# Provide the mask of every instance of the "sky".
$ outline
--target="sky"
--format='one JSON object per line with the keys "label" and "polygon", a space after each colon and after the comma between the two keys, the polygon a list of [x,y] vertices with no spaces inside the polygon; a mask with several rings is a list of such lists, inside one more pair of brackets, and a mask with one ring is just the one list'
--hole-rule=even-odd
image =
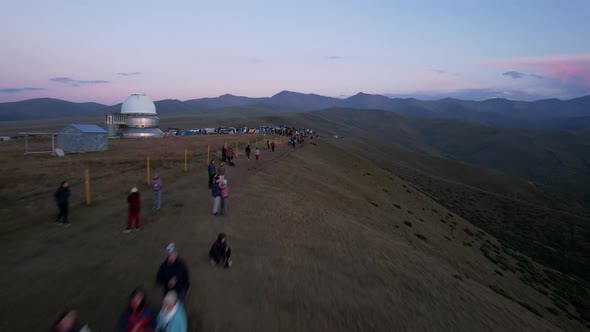
{"label": "sky", "polygon": [[523,100],[554,98],[568,99],[590,94],[590,0],[550,1],[546,0],[400,1],[325,1],[321,0],[275,1],[175,1],[109,1],[51,1],[3,0],[0,4],[0,102],[48,97],[80,102],[89,101],[111,104],[121,103],[130,93],[144,92],[154,100],[167,99],[181,100],[230,94],[257,97],[270,96],[284,90],[346,98],[360,92],[393,96],[412,96],[428,99],[450,96],[467,99],[505,98]]}

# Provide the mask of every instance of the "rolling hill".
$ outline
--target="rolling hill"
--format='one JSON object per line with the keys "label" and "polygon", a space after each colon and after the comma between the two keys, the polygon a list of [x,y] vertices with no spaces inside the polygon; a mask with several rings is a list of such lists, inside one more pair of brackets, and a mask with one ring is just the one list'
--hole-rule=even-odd
{"label": "rolling hill", "polygon": [[[481,101],[468,101],[449,98],[433,101],[423,101],[411,98],[404,99],[359,93],[345,99],[341,99],[312,94],[305,94],[287,91],[283,91],[273,96],[266,98],[252,98],[227,94],[214,98],[193,99],[184,101],[174,100],[155,101],[159,114],[166,115],[173,114],[196,113],[221,109],[227,114],[231,107],[246,107],[251,114],[264,115],[270,108],[277,114],[288,112],[304,112],[328,108],[374,109],[394,112],[415,117],[461,119],[488,125],[511,128],[531,128],[561,130],[588,130],[590,126],[590,96],[567,100],[550,99],[532,102],[514,101],[499,98]],[[99,104],[91,103],[80,104],[48,99],[38,99],[12,103],[0,103],[0,121],[37,120],[70,117],[96,117],[104,113],[119,112],[120,105],[105,107]],[[260,112],[256,112],[256,108],[260,108]]]}
{"label": "rolling hill", "polygon": [[[192,155],[190,173],[182,172],[183,149],[202,151],[207,145],[219,146],[228,136],[200,136],[147,140],[114,140],[110,151],[93,155],[74,155],[59,159],[46,156],[26,158],[12,141],[8,143],[11,162],[0,163],[2,178],[14,181],[18,175],[20,187],[3,189],[5,206],[28,205],[36,207],[31,219],[15,212],[9,223],[35,220],[38,224],[18,233],[2,234],[0,261],[6,267],[0,277],[0,282],[12,284],[1,292],[10,311],[0,312],[0,330],[37,331],[52,323],[56,308],[74,307],[93,330],[112,330],[130,290],[142,283],[150,299],[161,299],[161,289],[153,287],[153,275],[164,258],[162,252],[168,242],[174,241],[190,271],[192,289],[187,298],[186,307],[191,331],[405,331],[583,331],[588,329],[587,288],[581,278],[558,271],[486,229],[486,223],[465,215],[464,211],[423,189],[423,185],[446,192],[445,182],[427,182],[434,177],[417,178],[399,168],[394,160],[410,162],[415,154],[391,152],[386,159],[365,148],[378,143],[364,137],[320,138],[316,146],[309,145],[293,150],[281,144],[274,154],[263,149],[259,163],[240,159],[226,172],[232,186],[230,210],[222,217],[211,217],[210,192],[204,185],[202,154]],[[160,211],[143,210],[141,231],[122,235],[127,209],[124,199],[129,186],[146,181],[139,165],[149,148],[153,163],[167,180],[166,203]],[[50,195],[54,188],[52,178],[72,173],[73,227],[59,228],[46,221],[53,213]],[[218,232],[226,232],[232,248],[234,264],[230,271],[210,267],[205,252]],[[341,124],[317,113],[287,115],[280,120],[316,121],[317,127],[340,132]],[[90,206],[83,205],[83,169],[92,161],[94,203]],[[464,185],[451,188],[459,200],[475,199],[483,208],[489,203]],[[257,136],[241,135],[234,138],[246,143]],[[500,182],[502,175],[497,173],[494,182]],[[497,186],[512,182],[509,177]],[[149,207],[149,194],[143,201]],[[43,163],[44,167],[26,167]]]}
{"label": "rolling hill", "polygon": [[103,113],[101,110],[105,105],[90,102],[86,103],[75,103],[57,99],[44,98],[40,99],[34,99],[15,102],[0,103],[0,121],[12,121],[35,120],[39,121],[49,119],[75,117],[77,118],[90,117],[102,117]]}

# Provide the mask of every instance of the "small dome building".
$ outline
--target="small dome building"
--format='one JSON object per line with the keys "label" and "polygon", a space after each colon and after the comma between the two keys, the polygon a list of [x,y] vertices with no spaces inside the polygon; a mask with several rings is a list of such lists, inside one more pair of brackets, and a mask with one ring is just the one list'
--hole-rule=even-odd
{"label": "small dome building", "polygon": [[163,133],[159,127],[159,117],[157,117],[156,108],[152,100],[144,94],[132,94],[122,103],[120,113],[105,115],[105,120],[111,136],[120,136],[124,138],[145,138],[162,137]]}

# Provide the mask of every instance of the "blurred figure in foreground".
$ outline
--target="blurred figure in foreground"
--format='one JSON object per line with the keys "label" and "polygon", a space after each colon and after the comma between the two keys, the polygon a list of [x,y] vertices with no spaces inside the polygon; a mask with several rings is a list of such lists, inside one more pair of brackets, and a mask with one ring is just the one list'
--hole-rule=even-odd
{"label": "blurred figure in foreground", "polygon": [[163,300],[162,308],[157,318],[157,332],[186,332],[188,331],[186,314],[182,304],[177,297],[176,292],[170,290]]}
{"label": "blurred figure in foreground", "polygon": [[152,307],[147,302],[144,291],[137,287],[130,295],[128,306],[122,314],[117,327],[117,332],[154,332],[156,327],[156,313]]}
{"label": "blurred figure in foreground", "polygon": [[77,318],[76,311],[68,309],[63,312],[58,318],[52,327],[50,331],[53,332],[92,332],[86,324],[80,328],[76,322]]}
{"label": "blurred figure in foreground", "polygon": [[174,290],[179,298],[184,301],[186,294],[190,287],[189,275],[186,266],[183,261],[179,259],[174,243],[170,243],[166,248],[167,256],[166,260],[161,265],[158,271],[156,279],[156,283],[162,286],[164,295],[165,295],[170,291]]}

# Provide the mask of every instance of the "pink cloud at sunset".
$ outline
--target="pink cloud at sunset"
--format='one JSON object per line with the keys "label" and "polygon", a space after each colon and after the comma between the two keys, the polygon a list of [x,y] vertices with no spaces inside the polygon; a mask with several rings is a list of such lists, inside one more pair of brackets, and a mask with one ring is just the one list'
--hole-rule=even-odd
{"label": "pink cloud at sunset", "polygon": [[[563,88],[573,93],[586,93],[590,92],[590,54],[580,54],[576,55],[548,56],[487,61],[482,64],[495,67],[510,70],[518,70],[531,72],[529,75],[539,79],[547,79],[551,80],[553,84],[558,84]],[[514,75],[509,75],[513,78],[521,78]]]}

